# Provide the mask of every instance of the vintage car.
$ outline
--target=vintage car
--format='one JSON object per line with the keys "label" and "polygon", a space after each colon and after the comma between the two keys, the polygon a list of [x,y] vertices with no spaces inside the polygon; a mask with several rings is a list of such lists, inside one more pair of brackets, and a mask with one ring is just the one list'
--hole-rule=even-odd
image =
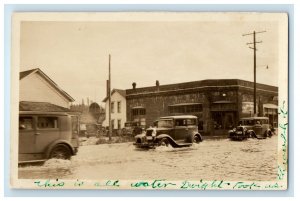
{"label": "vintage car", "polygon": [[200,143],[203,139],[201,135],[198,131],[198,124],[196,116],[188,115],[183,116],[172,116],[162,117],[158,120],[157,127],[149,128],[143,133],[135,136],[135,141],[134,145],[139,148],[154,148],[158,146],[168,146],[170,145],[175,148],[185,147],[190,146],[194,143]]}
{"label": "vintage car", "polygon": [[122,131],[122,134],[125,135],[130,135],[135,136],[142,133],[142,127],[141,127],[139,122],[125,122],[124,127]]}
{"label": "vintage car", "polygon": [[50,158],[69,159],[77,153],[79,145],[79,116],[62,112],[42,112],[24,111],[20,111],[19,116],[19,163],[35,162],[39,162],[44,161]]}
{"label": "vintage car", "polygon": [[228,131],[229,136],[228,137],[233,140],[244,140],[248,138],[251,138],[264,139],[267,137],[271,137],[273,134],[272,128],[269,124],[269,119],[266,117],[247,117],[249,118],[244,118],[240,119],[239,124],[240,125],[233,129]]}

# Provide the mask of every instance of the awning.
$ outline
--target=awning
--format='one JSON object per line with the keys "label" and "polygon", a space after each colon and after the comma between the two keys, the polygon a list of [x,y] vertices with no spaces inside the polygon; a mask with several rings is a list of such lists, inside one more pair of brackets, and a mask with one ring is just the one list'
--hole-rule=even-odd
{"label": "awning", "polygon": [[140,106],[136,106],[134,107],[130,108],[132,109],[144,109],[146,107]]}
{"label": "awning", "polygon": [[278,106],[274,104],[263,104],[263,108],[277,109],[278,109]]}
{"label": "awning", "polygon": [[216,104],[229,104],[234,103],[232,101],[222,100],[220,101],[216,101],[212,103]]}
{"label": "awning", "polygon": [[172,107],[173,106],[179,106],[192,105],[198,105],[203,103],[177,103],[179,104],[168,105]]}

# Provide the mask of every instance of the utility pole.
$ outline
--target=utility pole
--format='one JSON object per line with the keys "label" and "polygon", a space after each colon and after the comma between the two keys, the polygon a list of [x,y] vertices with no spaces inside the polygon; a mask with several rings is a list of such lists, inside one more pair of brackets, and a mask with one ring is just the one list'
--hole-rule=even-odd
{"label": "utility pole", "polygon": [[109,53],[109,73],[108,86],[108,90],[109,106],[109,141],[111,141],[112,131],[111,115],[111,56]]}
{"label": "utility pole", "polygon": [[256,116],[257,115],[256,110],[256,50],[257,52],[256,44],[258,43],[262,43],[262,41],[256,41],[256,34],[263,33],[267,31],[258,31],[260,32],[253,31],[253,33],[249,33],[241,35],[244,36],[253,35],[253,42],[249,43],[245,43],[248,45],[253,45],[253,47],[249,46],[250,49],[253,49],[254,55],[254,91],[253,95],[254,105],[254,116]]}

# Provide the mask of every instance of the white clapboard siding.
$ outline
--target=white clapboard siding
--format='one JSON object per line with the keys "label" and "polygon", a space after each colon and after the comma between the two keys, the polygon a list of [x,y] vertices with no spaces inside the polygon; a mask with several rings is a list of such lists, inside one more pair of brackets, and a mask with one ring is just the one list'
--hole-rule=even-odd
{"label": "white clapboard siding", "polygon": [[69,100],[64,97],[59,91],[50,84],[42,77],[39,74],[35,73],[31,75],[24,78],[20,80],[20,101],[44,102],[48,102],[53,104],[67,108],[70,108],[70,104]]}
{"label": "white clapboard siding", "polygon": [[[117,129],[118,125],[118,120],[121,120],[121,128],[124,128],[124,124],[126,121],[126,99],[120,93],[116,92],[112,94],[111,98],[111,102],[114,102],[114,113],[111,113],[111,120],[114,120],[114,128],[112,129]],[[108,98],[105,103],[105,107],[106,113],[105,111],[106,116],[104,122],[103,121],[103,126],[109,126],[109,121],[108,123],[109,116],[108,118],[109,110],[109,103]],[[119,114],[117,108],[117,103],[120,101],[121,103],[121,110]]]}

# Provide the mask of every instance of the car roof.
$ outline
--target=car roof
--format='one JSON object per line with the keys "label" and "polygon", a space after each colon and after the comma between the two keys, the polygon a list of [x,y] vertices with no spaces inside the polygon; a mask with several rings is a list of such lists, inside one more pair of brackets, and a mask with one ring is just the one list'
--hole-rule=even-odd
{"label": "car roof", "polygon": [[198,117],[191,115],[179,115],[177,116],[170,116],[160,117],[160,119],[186,119],[193,118],[194,119]]}
{"label": "car roof", "polygon": [[248,117],[246,118],[241,118],[241,120],[253,120],[266,119],[270,119],[267,117]]}

